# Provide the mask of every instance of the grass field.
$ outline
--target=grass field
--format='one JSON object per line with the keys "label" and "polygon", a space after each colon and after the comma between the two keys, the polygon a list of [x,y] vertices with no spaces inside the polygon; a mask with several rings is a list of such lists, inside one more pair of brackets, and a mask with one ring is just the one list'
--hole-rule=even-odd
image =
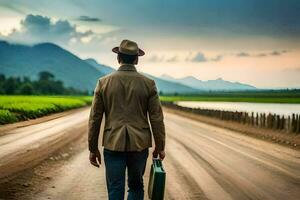
{"label": "grass field", "polygon": [[90,104],[93,98],[89,96],[0,96],[0,124],[5,124],[25,120],[32,119],[50,114],[67,110],[84,106]]}
{"label": "grass field", "polygon": [[[32,119],[50,114],[84,106],[90,104],[92,100],[92,96],[16,96],[0,95],[0,124],[5,124],[30,119]],[[161,101],[175,102],[176,101],[198,101],[243,102],[272,103],[300,103],[300,91],[295,92],[291,91],[285,92],[267,92],[235,92],[227,93],[225,92],[199,95],[166,96],[160,96]]]}
{"label": "grass field", "polygon": [[300,103],[300,90],[259,90],[257,91],[252,91],[230,92],[207,92],[202,94],[194,95],[181,95],[173,96],[169,95],[160,97],[162,101],[174,102],[175,101],[204,101],[237,102],[243,102],[266,103]]}

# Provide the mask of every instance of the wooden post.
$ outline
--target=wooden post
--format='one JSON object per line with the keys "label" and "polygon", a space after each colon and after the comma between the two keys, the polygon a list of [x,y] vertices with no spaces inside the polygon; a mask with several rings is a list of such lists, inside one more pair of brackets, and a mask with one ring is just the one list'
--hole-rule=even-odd
{"label": "wooden post", "polygon": [[281,116],[277,115],[276,124],[277,122],[276,127],[276,129],[280,129],[280,123],[281,125],[280,121],[281,123],[280,117]]}
{"label": "wooden post", "polygon": [[300,131],[300,118],[299,114],[297,114],[296,121],[296,131],[294,132],[299,133]]}
{"label": "wooden post", "polygon": [[286,128],[287,132],[291,132],[291,127],[290,122],[291,124],[291,119],[290,114],[287,119]]}
{"label": "wooden post", "polygon": [[272,126],[272,118],[271,120],[272,117],[270,113],[269,113],[267,117],[267,128],[271,128]]}
{"label": "wooden post", "polygon": [[285,117],[286,116],[282,115],[281,119],[280,123],[281,121],[280,126],[280,130],[284,130],[285,126]]}
{"label": "wooden post", "polygon": [[276,120],[276,114],[273,114],[272,117],[272,126],[273,124],[272,128],[275,129],[276,129],[277,125]]}
{"label": "wooden post", "polygon": [[291,132],[295,132],[295,115],[293,112],[291,122]]}

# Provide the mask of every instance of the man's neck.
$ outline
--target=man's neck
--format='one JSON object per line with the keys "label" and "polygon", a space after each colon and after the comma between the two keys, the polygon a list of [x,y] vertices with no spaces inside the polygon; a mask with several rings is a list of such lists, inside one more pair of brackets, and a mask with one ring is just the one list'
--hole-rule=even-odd
{"label": "man's neck", "polygon": [[121,61],[120,66],[125,65],[129,65],[134,66],[136,65],[132,64],[122,62]]}
{"label": "man's neck", "polygon": [[120,66],[118,70],[119,71],[136,71],[136,67],[132,64],[120,64]]}

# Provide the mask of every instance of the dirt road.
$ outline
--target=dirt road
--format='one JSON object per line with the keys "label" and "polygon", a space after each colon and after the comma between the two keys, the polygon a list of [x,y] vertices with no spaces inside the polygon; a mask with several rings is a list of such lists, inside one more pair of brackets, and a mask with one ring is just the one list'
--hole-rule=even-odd
{"label": "dirt road", "polygon": [[[164,163],[167,174],[166,199],[240,199],[299,199],[300,195],[300,152],[289,148],[250,137],[234,132],[195,121],[170,113],[165,113],[165,120],[168,137],[166,150],[167,156]],[[88,154],[86,147],[85,135],[78,146],[80,150],[68,159],[46,164],[40,171],[36,169],[36,173],[43,171],[42,177],[52,177],[39,183],[39,178],[34,179],[34,186],[24,187],[27,192],[23,199],[106,199],[105,177],[103,165],[100,169],[90,166],[87,160]],[[83,111],[74,118],[63,117],[58,120],[58,127],[61,123],[61,131],[68,130],[82,133],[86,131],[86,126],[83,125],[87,118],[87,112]],[[13,134],[11,140],[0,138],[1,149],[0,156],[2,164],[3,151],[10,152],[4,148],[5,142],[13,141]],[[35,137],[39,136],[40,131],[38,127],[46,127],[42,124],[33,129],[37,132]],[[24,143],[17,143],[16,147],[11,145],[11,149],[20,149]],[[149,158],[146,175],[146,184],[148,176],[150,160]],[[48,127],[43,131],[50,134],[52,128]],[[61,132],[54,127],[56,131]]]}
{"label": "dirt road", "polygon": [[52,152],[78,137],[86,133],[86,128],[89,110],[89,108],[83,108],[70,113],[71,114],[50,120],[48,116],[45,121],[28,126],[21,127],[25,122],[18,123],[20,127],[10,127],[10,125],[1,127],[0,148],[0,179],[6,176],[13,175],[21,169],[29,168],[46,157]]}

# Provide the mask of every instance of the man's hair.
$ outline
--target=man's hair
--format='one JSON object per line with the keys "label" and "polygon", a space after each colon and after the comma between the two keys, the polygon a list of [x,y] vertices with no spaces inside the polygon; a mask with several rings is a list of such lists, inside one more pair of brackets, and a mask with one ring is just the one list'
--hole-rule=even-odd
{"label": "man's hair", "polygon": [[139,55],[129,55],[121,53],[118,54],[118,55],[121,62],[128,64],[134,64],[135,61],[138,56]]}

